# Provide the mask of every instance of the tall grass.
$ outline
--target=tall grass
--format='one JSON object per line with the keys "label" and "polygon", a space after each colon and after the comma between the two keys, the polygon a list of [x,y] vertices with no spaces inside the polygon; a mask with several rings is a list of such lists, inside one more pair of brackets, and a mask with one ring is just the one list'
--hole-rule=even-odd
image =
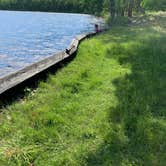
{"label": "tall grass", "polygon": [[116,27],[105,33],[97,37],[84,41],[80,46],[77,57],[66,67],[49,76],[46,82],[41,82],[39,86],[36,90],[32,90],[26,97],[15,102],[1,110],[0,119],[0,165],[21,166],[33,164],[40,166],[60,166],[64,165],[75,166],[80,165],[93,166],[105,166],[110,165],[121,166],[138,166],[142,165],[157,166],[164,166],[166,162],[166,124],[165,99],[166,79],[165,75],[166,63],[166,59],[165,55],[166,51],[166,33],[163,27],[165,26],[165,16],[155,15],[156,24],[149,23],[144,26],[140,25],[127,27]]}

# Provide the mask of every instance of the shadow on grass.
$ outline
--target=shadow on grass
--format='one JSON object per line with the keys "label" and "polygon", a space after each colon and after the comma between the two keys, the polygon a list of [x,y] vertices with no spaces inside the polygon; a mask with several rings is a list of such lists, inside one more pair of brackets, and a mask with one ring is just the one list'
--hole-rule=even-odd
{"label": "shadow on grass", "polygon": [[118,33],[114,33],[114,39],[106,36],[103,38],[103,42],[109,44],[108,42],[116,44],[110,44],[110,50],[108,47],[106,58],[115,59],[124,67],[131,68],[131,73],[112,81],[116,88],[115,94],[118,100],[118,105],[114,108],[110,108],[109,113],[110,111],[109,119],[111,131],[108,131],[108,135],[105,137],[104,142],[97,151],[88,155],[87,165],[103,166],[112,165],[118,166],[125,165],[129,165],[164,166],[166,162],[166,113],[166,101],[165,103],[166,95],[165,91],[166,89],[166,76],[165,78],[166,70],[166,45],[165,47],[166,37],[164,34],[159,34],[153,30],[150,32],[141,30],[135,31],[129,29]]}

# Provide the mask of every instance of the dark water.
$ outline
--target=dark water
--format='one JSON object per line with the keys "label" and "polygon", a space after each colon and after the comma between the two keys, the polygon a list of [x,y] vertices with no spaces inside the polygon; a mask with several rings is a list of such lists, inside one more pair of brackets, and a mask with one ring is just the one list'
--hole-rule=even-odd
{"label": "dark water", "polygon": [[28,65],[38,61],[52,55],[53,54],[65,49],[70,43],[71,41],[76,35],[84,33],[93,31],[95,22],[101,22],[103,21],[90,15],[74,14],[47,13],[37,12],[26,12],[4,11],[0,11],[0,72],[0,77],[7,75]]}

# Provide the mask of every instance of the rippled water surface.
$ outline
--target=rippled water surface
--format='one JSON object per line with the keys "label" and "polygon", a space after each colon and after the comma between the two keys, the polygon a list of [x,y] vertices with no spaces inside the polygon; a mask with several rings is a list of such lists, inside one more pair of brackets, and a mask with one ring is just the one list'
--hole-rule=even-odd
{"label": "rippled water surface", "polygon": [[95,22],[100,22],[102,21],[90,15],[74,14],[47,13],[37,12],[26,12],[4,11],[0,11],[0,72],[0,77],[7,75],[28,65],[38,61],[52,55],[53,54],[65,49],[70,43],[73,38],[77,35],[87,32],[93,31]]}

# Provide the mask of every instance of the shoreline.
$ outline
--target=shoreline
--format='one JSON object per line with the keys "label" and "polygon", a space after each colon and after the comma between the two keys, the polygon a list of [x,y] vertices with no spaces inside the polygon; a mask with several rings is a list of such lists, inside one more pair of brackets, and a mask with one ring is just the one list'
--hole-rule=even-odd
{"label": "shoreline", "polygon": [[[4,9],[0,9],[0,11],[13,12],[28,12],[26,13],[30,12],[41,13],[45,13],[56,14],[54,13],[61,14],[76,14],[85,15],[89,15],[97,17],[99,16],[97,16],[92,14],[86,13],[81,13],[67,12],[63,12],[49,11],[44,11],[40,10],[42,11],[38,10],[14,10]],[[100,18],[101,18],[103,17],[98,17]]]}
{"label": "shoreline", "polygon": [[53,66],[67,59],[77,52],[78,48],[79,45],[81,41],[89,37],[96,35],[98,33],[92,32],[90,32],[86,34],[82,34],[75,37],[70,44],[67,49],[70,51],[66,53],[66,51],[64,50],[49,57],[32,64],[27,66],[26,67],[22,69],[0,78],[0,95],[2,95],[8,91],[9,90],[17,86],[43,72]]}

